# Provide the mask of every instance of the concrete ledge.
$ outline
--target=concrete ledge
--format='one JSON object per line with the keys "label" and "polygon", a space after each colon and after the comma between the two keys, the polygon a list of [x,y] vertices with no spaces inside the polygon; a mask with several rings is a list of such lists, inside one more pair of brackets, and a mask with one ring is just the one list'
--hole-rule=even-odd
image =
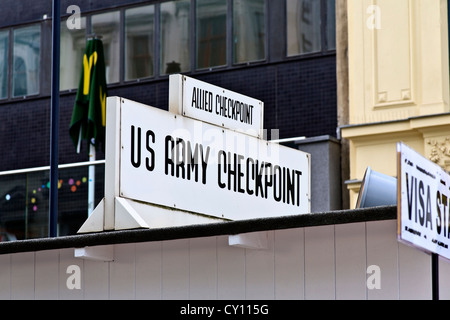
{"label": "concrete ledge", "polygon": [[87,246],[105,245],[126,243],[159,241],[214,236],[241,234],[251,232],[265,231],[286,229],[318,226],[397,219],[397,206],[392,206],[361,209],[324,212],[299,215],[268,218],[245,220],[186,226],[154,229],[139,229],[93,233],[52,238],[45,238],[13,241],[0,243],[0,254],[4,254],[70,248],[81,248]]}

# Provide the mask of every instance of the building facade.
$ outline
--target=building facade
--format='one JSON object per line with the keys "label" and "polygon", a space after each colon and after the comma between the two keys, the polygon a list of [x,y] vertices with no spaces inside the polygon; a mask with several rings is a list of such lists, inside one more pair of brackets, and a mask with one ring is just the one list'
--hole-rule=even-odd
{"label": "building facade", "polygon": [[[336,1],[336,52],[329,37],[330,0],[249,1],[144,1],[124,2],[111,0],[98,3],[80,1],[80,28],[63,27],[64,59],[70,60],[89,34],[102,35],[107,49],[109,93],[164,109],[167,105],[168,73],[179,72],[252,96],[265,102],[265,126],[271,139],[272,129],[277,129],[284,144],[312,153],[312,210],[316,195],[332,194],[340,183],[336,178],[338,170],[346,180],[346,169],[332,166],[348,156],[350,177],[347,182],[353,206],[366,166],[390,175],[396,175],[395,143],[400,139],[443,166],[447,166],[448,68],[447,3],[443,0]],[[4,16],[4,46],[9,61],[2,105],[10,114],[0,128],[22,143],[11,144],[11,157],[2,158],[2,173],[10,189],[15,181],[28,189],[5,192],[3,203],[11,212],[22,212],[24,224],[23,231],[12,234],[25,240],[0,243],[0,299],[95,299],[216,300],[401,299],[432,299],[437,289],[441,299],[449,299],[448,275],[449,263],[443,259],[438,260],[438,282],[430,254],[398,241],[397,208],[393,206],[350,210],[337,210],[307,214],[162,228],[137,229],[64,236],[61,231],[67,226],[60,222],[59,237],[45,238],[45,219],[39,224],[30,220],[29,213],[46,201],[46,176],[33,177],[34,171],[21,172],[21,168],[46,165],[45,152],[38,145],[50,142],[42,137],[35,144],[18,134],[31,128],[49,132],[48,73],[35,74],[37,66],[18,47],[32,47],[32,55],[36,53],[34,24],[39,23],[41,32],[50,25],[41,15],[49,4],[37,0],[25,8],[20,5]],[[60,170],[60,200],[71,201],[76,215],[86,208],[76,208],[80,198],[75,197],[84,188],[83,171],[65,173],[66,167]],[[62,63],[62,96],[62,123],[69,124],[77,82],[70,75],[77,67]],[[66,133],[61,132],[61,163],[68,164],[87,160],[86,152],[77,155]],[[12,205],[13,194],[20,194],[28,206],[27,211]],[[41,51],[49,53],[48,34],[40,33]],[[35,123],[27,111],[42,112],[42,123]],[[176,43],[190,45],[187,51],[173,49]],[[264,310],[274,315],[271,302],[263,302]],[[240,45],[240,38],[252,46],[251,50]],[[26,24],[10,24],[14,20],[26,19]],[[167,42],[165,37],[176,37],[177,43]],[[265,30],[264,35],[254,34],[252,30]],[[328,185],[327,189],[320,188],[319,180]],[[75,25],[71,12],[66,18]],[[62,7],[67,8],[73,3],[63,2]],[[37,87],[31,79],[41,79]],[[23,118],[10,118],[15,112]],[[41,61],[49,56],[39,53]],[[245,25],[245,33],[236,30]],[[314,32],[320,24],[320,36]],[[170,311],[180,315],[182,309]]]}
{"label": "building facade", "polygon": [[[180,73],[262,100],[265,104],[264,123],[268,139],[327,136],[332,140],[336,137],[337,122],[335,12],[335,0],[287,0],[279,1],[257,0],[194,0],[160,1],[124,0],[94,1],[61,1],[61,35],[59,147],[59,164],[66,165],[88,161],[88,148],[84,143],[78,155],[68,133],[73,106],[83,63],[82,58],[87,37],[94,35],[102,37],[105,53],[108,96],[118,96],[163,109],[168,109],[169,74]],[[50,136],[51,46],[52,24],[51,1],[7,1],[0,13],[0,104],[3,120],[0,129],[0,140],[4,153],[0,160],[2,186],[0,193],[2,208],[0,223],[4,237],[23,239],[47,235],[48,197],[48,169],[36,170],[49,165]],[[59,170],[59,235],[73,234],[87,217],[87,167],[73,167]],[[99,164],[96,171],[96,204],[102,199],[103,166]],[[104,155],[98,151],[96,159],[104,159]]]}
{"label": "building facade", "polygon": [[341,125],[342,136],[349,144],[350,178],[347,183],[350,196],[351,207],[354,207],[366,168],[370,166],[374,170],[392,176],[397,176],[397,142],[403,142],[445,169],[449,170],[449,73],[448,8],[447,1],[411,1],[378,1],[375,6],[372,1],[347,1],[348,27],[348,60],[339,63],[348,63],[348,89],[342,95],[348,95],[348,110],[346,122]]}

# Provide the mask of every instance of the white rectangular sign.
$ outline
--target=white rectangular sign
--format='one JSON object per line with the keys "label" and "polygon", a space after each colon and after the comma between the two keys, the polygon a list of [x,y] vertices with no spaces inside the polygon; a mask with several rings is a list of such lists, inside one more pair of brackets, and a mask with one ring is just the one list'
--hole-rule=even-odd
{"label": "white rectangular sign", "polygon": [[397,147],[399,161],[398,170],[398,189],[399,195],[398,216],[398,232],[399,240],[404,241],[427,251],[438,254],[450,260],[450,251],[449,247],[450,243],[450,215],[449,211],[450,207],[450,177],[441,167],[422,156],[404,144],[399,143]]}
{"label": "white rectangular sign", "polygon": [[189,77],[177,74],[170,76],[170,86],[169,111],[195,119],[210,123],[221,127],[239,131],[261,138],[263,127],[263,102],[259,100]]}
{"label": "white rectangular sign", "polygon": [[230,130],[123,99],[121,109],[121,129],[120,196],[139,201],[232,220],[310,213],[310,158],[309,154]]}

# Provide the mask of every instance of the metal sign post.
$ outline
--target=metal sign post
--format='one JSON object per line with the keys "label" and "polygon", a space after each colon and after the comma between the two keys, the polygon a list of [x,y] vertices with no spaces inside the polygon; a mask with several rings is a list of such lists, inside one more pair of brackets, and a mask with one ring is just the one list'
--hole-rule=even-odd
{"label": "metal sign post", "polygon": [[432,300],[439,300],[439,255],[434,253],[432,253]]}
{"label": "metal sign post", "polygon": [[49,237],[57,237],[58,208],[58,145],[59,123],[59,92],[60,70],[60,0],[53,0],[52,19],[52,73],[51,96],[51,128],[50,171],[50,184],[49,207]]}

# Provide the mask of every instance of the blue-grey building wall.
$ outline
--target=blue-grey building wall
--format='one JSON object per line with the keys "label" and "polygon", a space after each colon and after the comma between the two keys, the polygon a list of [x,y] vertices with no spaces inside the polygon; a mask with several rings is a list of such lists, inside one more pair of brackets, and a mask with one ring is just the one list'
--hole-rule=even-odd
{"label": "blue-grey building wall", "polygon": [[[336,136],[337,119],[336,68],[336,56],[334,50],[305,56],[286,57],[283,49],[284,43],[279,33],[286,29],[282,18],[284,9],[270,0],[268,42],[268,56],[266,61],[249,65],[232,66],[208,71],[191,71],[187,75],[261,100],[265,103],[264,116],[264,125],[270,139],[272,129],[279,129],[279,138],[285,138],[303,136],[310,137],[326,135]],[[49,165],[50,136],[51,20],[43,22],[42,56],[40,92],[39,96],[4,100],[0,100],[0,145],[3,154],[0,158],[0,171]],[[169,81],[167,75],[132,83],[109,85],[108,96],[120,96],[163,109],[168,109],[168,93]],[[51,18],[51,1],[38,0],[32,1],[3,0],[0,12],[0,30],[35,22],[42,21],[44,14]],[[78,155],[67,133],[75,97],[75,91],[61,93],[60,104],[59,163],[67,163],[87,160],[86,145]],[[81,0],[73,1],[65,0],[61,2],[62,15],[68,15],[65,11],[68,6],[74,4],[78,5],[83,13],[141,3],[149,3],[153,1],[133,1],[117,0],[99,1]],[[97,158],[103,158],[101,152]]]}

